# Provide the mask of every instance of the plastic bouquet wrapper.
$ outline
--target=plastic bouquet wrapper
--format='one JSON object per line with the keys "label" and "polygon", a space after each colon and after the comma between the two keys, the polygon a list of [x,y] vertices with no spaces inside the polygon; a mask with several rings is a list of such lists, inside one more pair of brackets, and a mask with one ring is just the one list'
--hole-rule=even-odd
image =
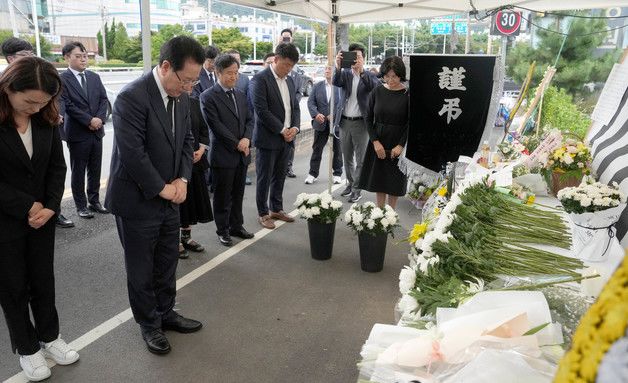
{"label": "plastic bouquet wrapper", "polygon": [[619,259],[623,254],[623,250],[616,236],[616,230],[614,226],[619,219],[626,206],[626,196],[620,191],[616,183],[611,186],[596,182],[588,177],[584,177],[580,185],[576,187],[570,187],[560,190],[557,196],[570,218],[572,225],[574,251],[578,258],[591,262],[603,262],[608,260],[612,254],[619,254]]}
{"label": "plastic bouquet wrapper", "polygon": [[[555,364],[544,358],[541,346],[563,343],[559,324],[552,324],[549,307],[542,293],[527,291],[480,292],[464,304],[455,309],[438,309],[436,317],[436,326],[424,330],[406,327],[376,324],[362,350],[363,361],[360,365],[360,381],[381,382],[411,382],[415,380],[422,382],[516,382],[523,378],[527,382],[550,382],[555,370]],[[479,376],[476,371],[484,371]]]}
{"label": "plastic bouquet wrapper", "polygon": [[537,173],[528,173],[513,178],[513,182],[514,182],[527,188],[533,193],[538,196],[548,196],[547,188],[547,184],[545,180],[541,174]]}

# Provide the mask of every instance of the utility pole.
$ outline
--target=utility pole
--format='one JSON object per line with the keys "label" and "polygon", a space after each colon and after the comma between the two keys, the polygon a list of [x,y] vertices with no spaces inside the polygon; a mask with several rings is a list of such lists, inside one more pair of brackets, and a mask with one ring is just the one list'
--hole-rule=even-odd
{"label": "utility pole", "polygon": [[258,32],[257,23],[256,12],[256,8],[253,8],[254,30],[253,49],[253,60],[257,60],[257,40]]}
{"label": "utility pole", "polygon": [[212,15],[211,11],[211,7],[212,1],[208,0],[207,5],[207,29],[206,27],[208,39],[208,45],[212,45],[212,28],[213,28],[212,24],[211,15]]}
{"label": "utility pole", "polygon": [[10,15],[13,36],[17,38],[19,37],[19,35],[15,18],[15,12],[14,8],[15,6],[12,0],[8,0],[9,13]]}
{"label": "utility pole", "polygon": [[50,6],[52,21],[52,35],[56,35],[56,19],[54,5],[54,0],[50,0]]}
{"label": "utility pole", "polygon": [[401,56],[403,57],[405,54],[406,39],[405,38],[405,21],[403,21],[402,28],[402,41]]}
{"label": "utility pole", "polygon": [[101,22],[102,45],[103,49],[103,56],[105,61],[107,61],[107,57],[106,38],[107,31],[106,24],[106,13],[104,5],[102,0],[100,0]]}
{"label": "utility pole", "polygon": [[38,16],[37,9],[36,0],[32,0],[31,2],[32,12],[32,19],[34,27],[35,32],[36,52],[37,56],[41,58],[41,48],[39,35]]}
{"label": "utility pole", "polygon": [[471,30],[470,25],[471,21],[470,14],[471,13],[467,12],[467,31],[465,43],[465,54],[468,54],[470,50]]}

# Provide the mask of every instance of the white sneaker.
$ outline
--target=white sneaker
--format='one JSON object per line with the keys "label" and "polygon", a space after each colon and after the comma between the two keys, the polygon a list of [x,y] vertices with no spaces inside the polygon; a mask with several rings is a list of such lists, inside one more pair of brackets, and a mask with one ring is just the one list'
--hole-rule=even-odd
{"label": "white sneaker", "polygon": [[48,368],[47,363],[41,350],[35,353],[35,354],[23,356],[21,354],[19,361],[24,374],[29,381],[40,381],[49,378],[51,375],[51,370]]}
{"label": "white sneaker", "polygon": [[333,176],[333,184],[341,184],[342,182],[342,180],[340,176]]}
{"label": "white sneaker", "polygon": [[54,360],[57,364],[62,365],[68,365],[76,362],[79,358],[79,354],[74,350],[70,348],[64,340],[59,337],[59,338],[52,342],[46,343],[42,343],[42,352],[45,357]]}
{"label": "white sneaker", "polygon": [[305,180],[305,184],[314,184],[312,183],[318,179],[312,176],[313,175],[308,175]]}

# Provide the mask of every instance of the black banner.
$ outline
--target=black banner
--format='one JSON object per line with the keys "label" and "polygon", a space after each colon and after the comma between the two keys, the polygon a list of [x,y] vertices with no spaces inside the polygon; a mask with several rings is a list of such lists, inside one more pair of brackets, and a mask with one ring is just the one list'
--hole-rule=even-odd
{"label": "black banner", "polygon": [[496,58],[492,56],[434,55],[417,55],[410,57],[410,86],[411,108],[410,125],[406,156],[410,160],[434,171],[439,171],[448,162],[456,161],[460,155],[472,156],[478,147],[486,124],[493,86],[493,72]]}

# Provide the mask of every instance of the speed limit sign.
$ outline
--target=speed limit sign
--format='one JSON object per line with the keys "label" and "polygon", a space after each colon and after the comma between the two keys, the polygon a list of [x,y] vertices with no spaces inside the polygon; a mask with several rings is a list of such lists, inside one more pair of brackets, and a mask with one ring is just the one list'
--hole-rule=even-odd
{"label": "speed limit sign", "polygon": [[521,13],[513,11],[498,11],[493,17],[491,25],[491,35],[514,36],[518,36],[520,31],[521,23]]}

